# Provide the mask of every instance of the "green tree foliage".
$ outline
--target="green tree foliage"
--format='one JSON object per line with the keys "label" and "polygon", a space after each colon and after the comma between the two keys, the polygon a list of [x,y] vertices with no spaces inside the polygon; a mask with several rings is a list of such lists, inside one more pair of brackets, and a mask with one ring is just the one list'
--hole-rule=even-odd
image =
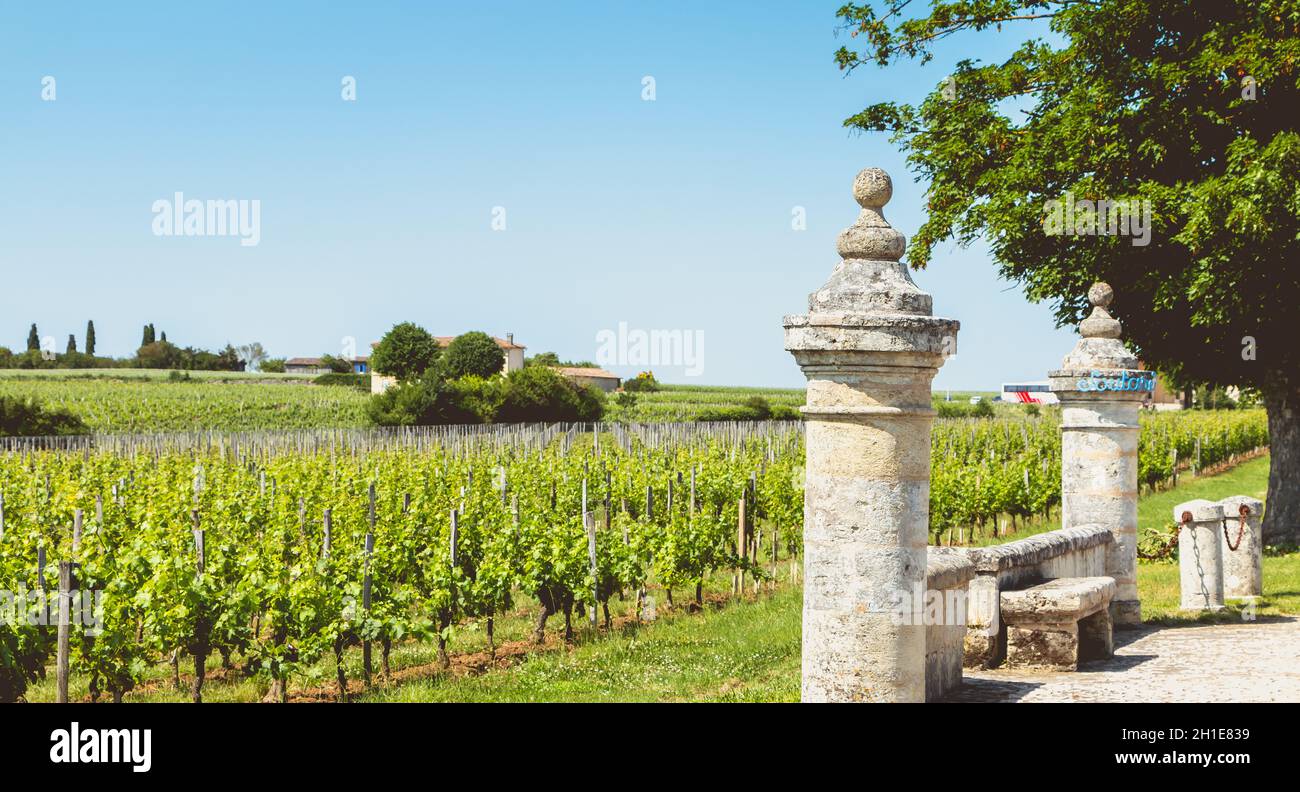
{"label": "green tree foliage", "polygon": [[543,352],[525,359],[525,367],[534,365],[555,367],[563,365],[555,352]]}
{"label": "green tree foliage", "polygon": [[605,395],[594,387],[579,386],[549,367],[534,366],[511,372],[506,378],[506,392],[496,419],[501,422],[591,421],[599,420],[604,410]]}
{"label": "green tree foliage", "polygon": [[418,379],[437,362],[440,354],[440,349],[435,339],[423,328],[410,322],[404,322],[393,327],[376,346],[371,357],[372,371],[379,374],[395,377],[400,381],[408,381]]}
{"label": "green tree foliage", "polygon": [[636,377],[626,380],[623,384],[623,390],[630,392],[654,392],[659,390],[660,386],[653,373],[649,371],[640,372]]}
{"label": "green tree foliage", "polygon": [[321,364],[332,372],[338,374],[347,374],[353,371],[352,364],[349,360],[324,353],[321,357]]}
{"label": "green tree foliage", "polygon": [[[1300,522],[1300,399],[1300,345],[1293,343],[1300,312],[1300,139],[1294,108],[1300,100],[1300,0],[1223,0],[1193,3],[1176,0],[932,0],[928,14],[916,15],[908,0],[845,4],[837,13],[863,49],[840,48],[835,60],[846,71],[871,62],[883,67],[904,59],[931,60],[933,43],[955,33],[994,32],[1020,24],[1029,38],[1002,63],[965,59],[917,105],[889,102],[872,105],[844,122],[853,129],[891,132],[917,176],[928,183],[927,218],[909,244],[908,261],[924,268],[937,244],[986,240],[1004,278],[1021,283],[1032,300],[1051,300],[1061,325],[1078,323],[1087,312],[1086,292],[1093,281],[1107,280],[1116,290],[1115,314],[1125,323],[1125,338],[1145,363],[1171,375],[1179,385],[1197,382],[1258,388],[1269,414],[1273,446],[1265,534]],[[1150,244],[1135,244],[1132,236],[1046,234],[1047,201],[1064,199],[1068,192],[1077,200],[1138,200],[1151,202]],[[967,48],[979,50],[978,37],[967,36]]]}
{"label": "green tree foliage", "polygon": [[89,320],[87,326],[85,340],[85,352],[87,355],[94,356],[96,349],[96,338],[94,324],[93,320]]}
{"label": "green tree foliage", "polygon": [[156,341],[141,346],[137,352],[138,365],[142,368],[161,369],[176,368],[182,368],[183,356],[180,349],[166,341]]}
{"label": "green tree foliage", "polygon": [[258,367],[259,371],[267,373],[285,373],[285,368],[286,360],[283,358],[268,358],[261,361]]}
{"label": "green tree foliage", "polygon": [[455,409],[453,393],[434,367],[422,379],[401,381],[383,392],[372,397],[366,406],[368,416],[376,425],[387,426],[430,425],[452,423],[452,417],[459,415],[459,411]]}
{"label": "green tree foliage", "polygon": [[40,436],[84,434],[87,430],[82,421],[66,409],[46,408],[39,400],[0,396],[0,436]]}
{"label": "green tree foliage", "polygon": [[69,333],[65,354],[70,356],[77,355],[77,347],[75,335]]}
{"label": "green tree foliage", "polygon": [[444,364],[449,377],[454,378],[473,376],[484,378],[500,374],[505,363],[505,356],[500,346],[488,335],[480,331],[471,331],[456,337],[447,348],[443,356]]}
{"label": "green tree foliage", "polygon": [[143,330],[141,346],[147,346],[154,343],[157,339],[154,327],[152,324],[146,324]]}
{"label": "green tree foliage", "polygon": [[27,343],[27,351],[32,352],[40,350],[40,339],[36,323],[33,323],[30,328]]}
{"label": "green tree foliage", "polygon": [[495,420],[506,395],[506,381],[498,375],[487,377],[471,375],[457,379],[450,383],[453,401],[459,414],[469,423],[489,423]]}

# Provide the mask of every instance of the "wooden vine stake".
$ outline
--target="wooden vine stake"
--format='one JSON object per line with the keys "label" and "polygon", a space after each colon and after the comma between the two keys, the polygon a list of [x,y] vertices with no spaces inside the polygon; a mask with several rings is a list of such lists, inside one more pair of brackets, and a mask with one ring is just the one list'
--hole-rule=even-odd
{"label": "wooden vine stake", "polygon": [[[368,508],[368,521],[369,529],[365,537],[365,544],[362,599],[363,618],[368,618],[371,602],[372,579],[371,574],[371,558],[374,546],[374,531],[376,520],[376,500],[375,485],[371,483],[368,490],[369,503]],[[372,665],[372,651],[371,640],[363,640],[363,677],[366,688],[371,685]]]}
{"label": "wooden vine stake", "polygon": [[599,581],[597,563],[596,534],[596,520],[593,512],[584,511],[583,519],[588,541],[589,567],[593,580],[593,597],[590,607],[590,619],[592,627],[596,629],[598,622],[597,612],[599,599]]}
{"label": "wooden vine stake", "polygon": [[79,551],[83,514],[82,510],[77,509],[74,518],[71,559],[59,561],[58,618],[56,660],[57,690],[56,699],[58,703],[68,703],[69,695],[70,637],[72,597],[71,591],[75,585],[73,571],[74,563]]}
{"label": "wooden vine stake", "polygon": [[[192,655],[194,664],[194,677],[191,694],[193,703],[201,703],[201,692],[205,680],[206,664],[210,643],[210,626],[207,613],[202,607],[197,615]],[[196,582],[201,578],[205,570],[205,533],[201,526],[200,515],[198,509],[192,509],[192,515],[196,560]]]}

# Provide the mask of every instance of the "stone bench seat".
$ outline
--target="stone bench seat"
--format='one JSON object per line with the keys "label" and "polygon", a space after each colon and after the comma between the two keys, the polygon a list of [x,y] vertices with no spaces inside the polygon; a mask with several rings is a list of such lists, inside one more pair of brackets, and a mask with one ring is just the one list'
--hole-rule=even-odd
{"label": "stone bench seat", "polygon": [[1116,590],[1115,580],[1110,577],[1055,578],[1027,588],[1000,592],[1001,617],[1007,629],[1007,665],[1013,667],[1029,667],[1068,671],[1078,670],[1079,661],[1108,658],[1113,655],[1112,625],[1109,607]]}

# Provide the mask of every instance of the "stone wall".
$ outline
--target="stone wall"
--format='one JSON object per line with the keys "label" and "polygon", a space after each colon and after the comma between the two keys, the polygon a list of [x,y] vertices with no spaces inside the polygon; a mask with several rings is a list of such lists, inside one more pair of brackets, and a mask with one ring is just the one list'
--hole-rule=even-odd
{"label": "stone wall", "polygon": [[975,566],[958,548],[928,548],[926,592],[935,592],[935,607],[937,618],[929,618],[926,627],[926,649],[925,694],[926,701],[934,701],[961,684],[963,663],[964,639],[966,631],[966,602],[969,582],[975,574]]}
{"label": "stone wall", "polygon": [[1087,525],[1047,532],[1000,545],[978,548],[948,548],[964,556],[973,568],[974,575],[969,584],[966,626],[964,633],[964,660],[966,667],[990,668],[1005,657],[1005,633],[1000,616],[1000,591],[1027,587],[1043,581],[1057,578],[1106,576],[1107,551],[1114,538],[1110,528],[1100,525]]}

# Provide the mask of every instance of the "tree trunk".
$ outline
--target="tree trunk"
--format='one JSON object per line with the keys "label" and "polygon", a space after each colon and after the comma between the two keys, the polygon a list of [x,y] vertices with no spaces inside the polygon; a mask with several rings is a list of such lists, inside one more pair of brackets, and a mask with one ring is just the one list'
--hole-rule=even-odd
{"label": "tree trunk", "polygon": [[1270,442],[1270,469],[1265,514],[1262,526],[1262,538],[1265,544],[1272,545],[1300,542],[1300,474],[1300,388],[1283,386],[1263,393],[1268,418]]}
{"label": "tree trunk", "polygon": [[193,656],[194,676],[191,686],[191,698],[193,703],[202,703],[202,688],[205,680],[207,652],[201,647],[197,647]]}
{"label": "tree trunk", "polygon": [[442,671],[446,671],[450,669],[450,659],[447,650],[446,636],[447,628],[452,624],[452,617],[450,611],[440,611],[439,616],[438,651],[438,660],[439,666]]}
{"label": "tree trunk", "polygon": [[340,701],[346,703],[348,699],[346,674],[343,659],[345,643],[344,638],[340,637],[335,639],[334,649],[339,697]]}
{"label": "tree trunk", "polygon": [[496,649],[494,637],[494,617],[488,616],[486,624],[487,636],[491,661],[495,662],[496,656]]}
{"label": "tree trunk", "polygon": [[535,626],[533,635],[534,641],[537,645],[543,645],[545,640],[545,629],[548,618],[551,613],[550,608],[544,604],[541,609]]}

